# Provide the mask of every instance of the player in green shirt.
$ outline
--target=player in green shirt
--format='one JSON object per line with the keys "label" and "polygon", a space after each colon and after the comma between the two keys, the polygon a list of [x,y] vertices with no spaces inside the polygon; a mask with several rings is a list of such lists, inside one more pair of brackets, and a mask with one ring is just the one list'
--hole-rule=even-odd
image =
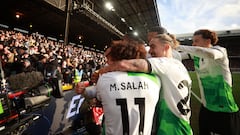
{"label": "player in green shirt", "polygon": [[217,45],[218,39],[217,34],[214,32],[206,29],[202,29],[196,31],[193,36],[193,41],[192,46],[186,46],[180,45],[177,49],[184,52],[188,53],[190,57],[194,60],[194,66],[197,73],[201,95],[202,106],[201,107],[199,117],[199,135],[210,135],[214,134],[227,135],[240,135],[240,116],[239,109],[234,99],[232,92],[232,78],[231,73],[229,67],[229,62],[227,53],[226,49]]}

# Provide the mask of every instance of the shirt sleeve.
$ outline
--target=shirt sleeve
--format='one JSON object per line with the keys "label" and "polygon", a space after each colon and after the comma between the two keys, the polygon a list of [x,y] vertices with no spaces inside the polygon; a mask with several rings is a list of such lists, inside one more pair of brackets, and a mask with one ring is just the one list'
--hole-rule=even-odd
{"label": "shirt sleeve", "polygon": [[177,49],[191,54],[192,55],[200,57],[205,58],[220,59],[224,57],[224,53],[219,49],[215,47],[210,48],[206,48],[197,46],[191,46],[179,45]]}
{"label": "shirt sleeve", "polygon": [[150,58],[148,59],[147,60],[149,64],[149,67],[151,67],[151,72],[148,73],[151,73],[156,74],[160,73],[161,74],[165,73],[166,69],[165,63],[166,65],[166,59],[164,58]]}
{"label": "shirt sleeve", "polygon": [[151,73],[152,71],[152,67],[149,61],[149,60],[146,59],[148,66],[148,73]]}

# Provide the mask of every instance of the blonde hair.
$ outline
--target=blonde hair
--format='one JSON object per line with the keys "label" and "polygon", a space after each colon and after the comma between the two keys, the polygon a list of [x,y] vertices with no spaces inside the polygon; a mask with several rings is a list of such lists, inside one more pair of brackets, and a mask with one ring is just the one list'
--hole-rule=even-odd
{"label": "blonde hair", "polygon": [[175,35],[167,33],[168,34],[159,34],[154,37],[155,38],[157,38],[160,42],[164,44],[169,44],[174,50],[179,44],[179,40],[178,42],[175,36]]}

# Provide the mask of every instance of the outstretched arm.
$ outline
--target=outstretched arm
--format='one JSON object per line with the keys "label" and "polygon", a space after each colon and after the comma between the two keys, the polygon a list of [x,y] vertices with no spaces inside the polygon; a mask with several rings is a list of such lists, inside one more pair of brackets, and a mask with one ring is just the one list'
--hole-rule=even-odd
{"label": "outstretched arm", "polygon": [[92,82],[96,83],[98,79],[99,75],[100,75],[107,72],[118,71],[125,71],[142,72],[149,73],[151,71],[151,67],[147,60],[143,59],[133,59],[129,60],[123,60],[115,62],[114,63],[103,68],[102,68],[96,72],[94,73],[93,74],[91,80]]}
{"label": "outstretched arm", "polygon": [[179,45],[177,48],[177,50],[183,51],[191,54],[197,56],[201,57],[206,58],[218,59],[223,57],[224,56],[222,51],[221,51],[217,49],[211,48],[207,48],[196,46],[191,46]]}
{"label": "outstretched arm", "polygon": [[103,73],[114,71],[125,71],[142,72],[148,72],[148,62],[144,59],[134,59],[130,60],[123,60],[116,62],[115,62],[112,64],[101,69],[100,70],[100,71],[98,72]]}

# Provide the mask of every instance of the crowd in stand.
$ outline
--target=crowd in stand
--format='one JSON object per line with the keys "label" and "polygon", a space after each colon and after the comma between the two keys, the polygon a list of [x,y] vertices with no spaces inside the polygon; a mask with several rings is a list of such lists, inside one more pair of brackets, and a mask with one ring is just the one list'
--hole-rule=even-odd
{"label": "crowd in stand", "polygon": [[62,82],[71,84],[73,81],[74,69],[78,69],[82,74],[81,81],[88,80],[90,77],[92,72],[101,66],[105,65],[105,59],[103,54],[97,52],[86,50],[82,47],[71,45],[66,45],[60,42],[51,40],[37,33],[26,34],[16,31],[4,29],[0,29],[0,58],[4,72],[5,78],[9,77],[9,76],[24,72],[39,71],[45,74],[45,70],[48,65],[54,65],[62,75]]}
{"label": "crowd in stand", "polygon": [[[62,74],[62,82],[66,84],[71,84],[73,81],[74,73],[74,69],[81,71],[82,76],[81,81],[89,80],[92,72],[97,69],[103,66],[106,62],[105,58],[102,53],[86,50],[82,47],[71,45],[64,45],[64,43],[52,40],[37,33],[28,34],[24,34],[20,32],[6,29],[0,29],[0,58],[4,71],[5,77],[19,73],[24,72],[35,71],[39,71],[44,74],[47,65],[52,64],[56,66]],[[191,62],[183,61],[186,66],[190,72],[194,70]],[[235,64],[231,63],[232,67]]]}

